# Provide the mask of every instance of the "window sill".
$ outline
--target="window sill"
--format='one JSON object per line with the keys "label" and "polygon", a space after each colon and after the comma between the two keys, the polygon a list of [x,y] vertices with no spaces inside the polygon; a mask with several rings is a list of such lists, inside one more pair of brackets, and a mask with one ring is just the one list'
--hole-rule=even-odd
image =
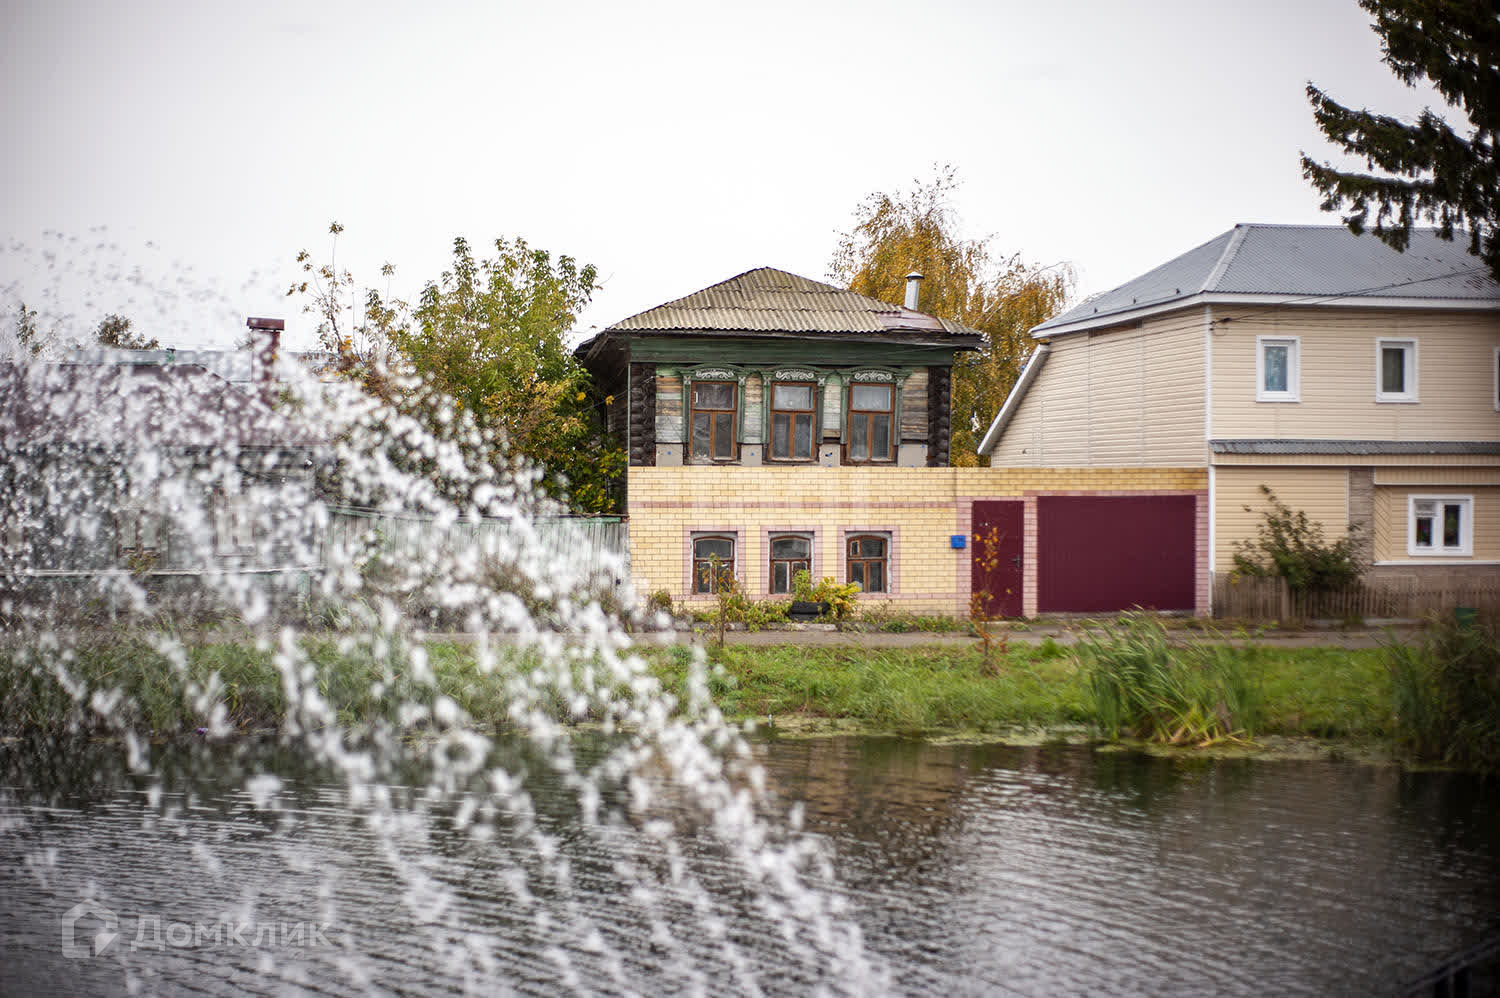
{"label": "window sill", "polygon": [[1406,559],[1376,561],[1372,562],[1372,567],[1386,567],[1390,566],[1407,567],[1422,565],[1452,566],[1463,565],[1485,566],[1490,565],[1500,565],[1500,561],[1475,559],[1471,556],[1464,556],[1448,553],[1430,555],[1409,555]]}
{"label": "window sill", "polygon": [[1377,396],[1375,400],[1376,404],[1419,404],[1420,399],[1416,397],[1381,397]]}
{"label": "window sill", "polygon": [[1296,396],[1257,396],[1256,403],[1273,403],[1277,404],[1296,403],[1300,403],[1300,397]]}

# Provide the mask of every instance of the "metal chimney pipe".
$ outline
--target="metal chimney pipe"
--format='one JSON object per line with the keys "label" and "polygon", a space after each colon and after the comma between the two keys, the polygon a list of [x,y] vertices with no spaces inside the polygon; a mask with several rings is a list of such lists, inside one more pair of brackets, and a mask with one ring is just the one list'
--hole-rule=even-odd
{"label": "metal chimney pipe", "polygon": [[920,272],[913,271],[906,276],[905,308],[916,311],[919,307],[919,294],[920,284],[924,277]]}

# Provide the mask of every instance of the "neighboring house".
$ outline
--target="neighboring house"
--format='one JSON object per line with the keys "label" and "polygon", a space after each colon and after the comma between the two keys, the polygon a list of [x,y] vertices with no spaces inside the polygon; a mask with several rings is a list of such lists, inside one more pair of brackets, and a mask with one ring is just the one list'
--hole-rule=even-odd
{"label": "neighboring house", "polygon": [[[578,348],[578,355],[608,398],[607,424],[625,443],[629,459],[625,499],[634,587],[642,595],[663,591],[692,604],[713,600],[712,559],[731,566],[743,589],[754,599],[785,595],[797,570],[862,584],[864,605],[885,600],[909,611],[967,615],[976,592],[1003,615],[1035,614],[1040,609],[1100,610],[1065,580],[1100,575],[1098,561],[1079,566],[1076,534],[1069,527],[1040,531],[1037,516],[1091,519],[1101,499],[1112,512],[1129,505],[1142,526],[1115,555],[1132,567],[1164,556],[1171,566],[1149,574],[1166,588],[1106,597],[1174,609],[1206,609],[1206,579],[1194,558],[1195,539],[1205,526],[1202,471],[1020,470],[949,467],[952,369],[958,353],[980,347],[980,332],[918,311],[919,277],[909,281],[904,308],[778,270],[756,269],[614,324]],[[1149,533],[1165,505],[1180,543],[1163,556]],[[1050,581],[1051,603],[1038,604],[1039,584]],[[1039,560],[1065,566],[1039,577]]]}
{"label": "neighboring house", "polygon": [[0,580],[10,592],[44,579],[97,579],[122,574],[164,578],[220,573],[286,576],[317,566],[316,545],[306,531],[281,529],[302,516],[314,486],[315,460],[327,446],[325,435],[276,412],[269,349],[258,353],[103,350],[90,349],[53,363],[0,364]]}
{"label": "neighboring house", "polygon": [[1404,254],[1339,226],[1240,225],[1175,259],[1034,328],[1037,348],[979,448],[995,466],[1206,470],[1211,528],[1204,542],[1210,572],[1230,573],[1236,543],[1255,538],[1266,507],[1261,485],[1323,525],[1330,541],[1355,525],[1371,579],[1398,585],[1463,585],[1496,578],[1500,564],[1500,288],[1461,238],[1451,242],[1418,230]]}

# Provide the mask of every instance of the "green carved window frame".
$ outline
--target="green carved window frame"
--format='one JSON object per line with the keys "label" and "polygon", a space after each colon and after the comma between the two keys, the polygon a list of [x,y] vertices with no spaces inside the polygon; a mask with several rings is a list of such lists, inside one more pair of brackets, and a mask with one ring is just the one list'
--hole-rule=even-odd
{"label": "green carved window frame", "polygon": [[[840,440],[845,464],[893,464],[898,460],[901,442],[902,398],[905,381],[910,374],[909,370],[881,367],[866,367],[851,370],[845,375],[842,395]],[[855,418],[854,395],[857,387],[873,384],[889,386],[891,390],[891,402],[886,457],[876,457],[871,446],[868,456],[856,457],[851,430]],[[861,409],[860,413],[872,413],[884,410]],[[873,429],[874,421],[870,420],[865,425]],[[866,445],[871,443],[867,432]]]}
{"label": "green carved window frame", "polygon": [[[699,463],[700,456],[709,463],[722,464],[738,463],[744,441],[745,385],[748,372],[741,367],[730,365],[703,365],[695,368],[684,368],[682,372],[682,404],[683,420],[682,427],[684,463]],[[732,438],[729,456],[700,455],[695,444],[694,386],[702,383],[725,383],[733,386],[734,396],[732,410],[703,410],[707,412],[733,411],[730,421]]]}
{"label": "green carved window frame", "polygon": [[[762,385],[761,426],[762,460],[768,463],[808,464],[816,462],[823,431],[823,412],[825,388],[828,372],[813,368],[799,367],[762,368],[759,372]],[[775,414],[779,411],[806,413],[810,416],[809,446],[807,456],[779,456],[775,454]],[[792,386],[808,386],[812,388],[811,408],[804,410],[776,410],[775,405],[775,390],[777,385]]]}

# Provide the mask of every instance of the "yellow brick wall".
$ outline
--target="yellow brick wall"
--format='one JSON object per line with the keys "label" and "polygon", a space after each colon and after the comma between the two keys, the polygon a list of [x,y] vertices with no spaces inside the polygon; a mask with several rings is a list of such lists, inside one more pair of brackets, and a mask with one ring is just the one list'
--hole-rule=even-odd
{"label": "yellow brick wall", "polygon": [[[767,597],[769,571],[766,530],[815,533],[814,575],[838,577],[844,531],[865,529],[891,532],[893,541],[891,565],[895,592],[886,598],[913,612],[965,613],[968,605],[969,551],[952,549],[949,537],[968,533],[970,503],[976,500],[1065,492],[1195,491],[1206,488],[1205,469],[1099,468],[1016,468],[722,467],[688,466],[629,468],[629,517],[632,573],[635,589],[644,596],[663,589],[679,601],[708,602],[711,597],[691,595],[689,536],[695,532],[726,530],[738,533],[737,575],[753,598]],[[861,600],[866,605],[884,597],[871,594]]]}

